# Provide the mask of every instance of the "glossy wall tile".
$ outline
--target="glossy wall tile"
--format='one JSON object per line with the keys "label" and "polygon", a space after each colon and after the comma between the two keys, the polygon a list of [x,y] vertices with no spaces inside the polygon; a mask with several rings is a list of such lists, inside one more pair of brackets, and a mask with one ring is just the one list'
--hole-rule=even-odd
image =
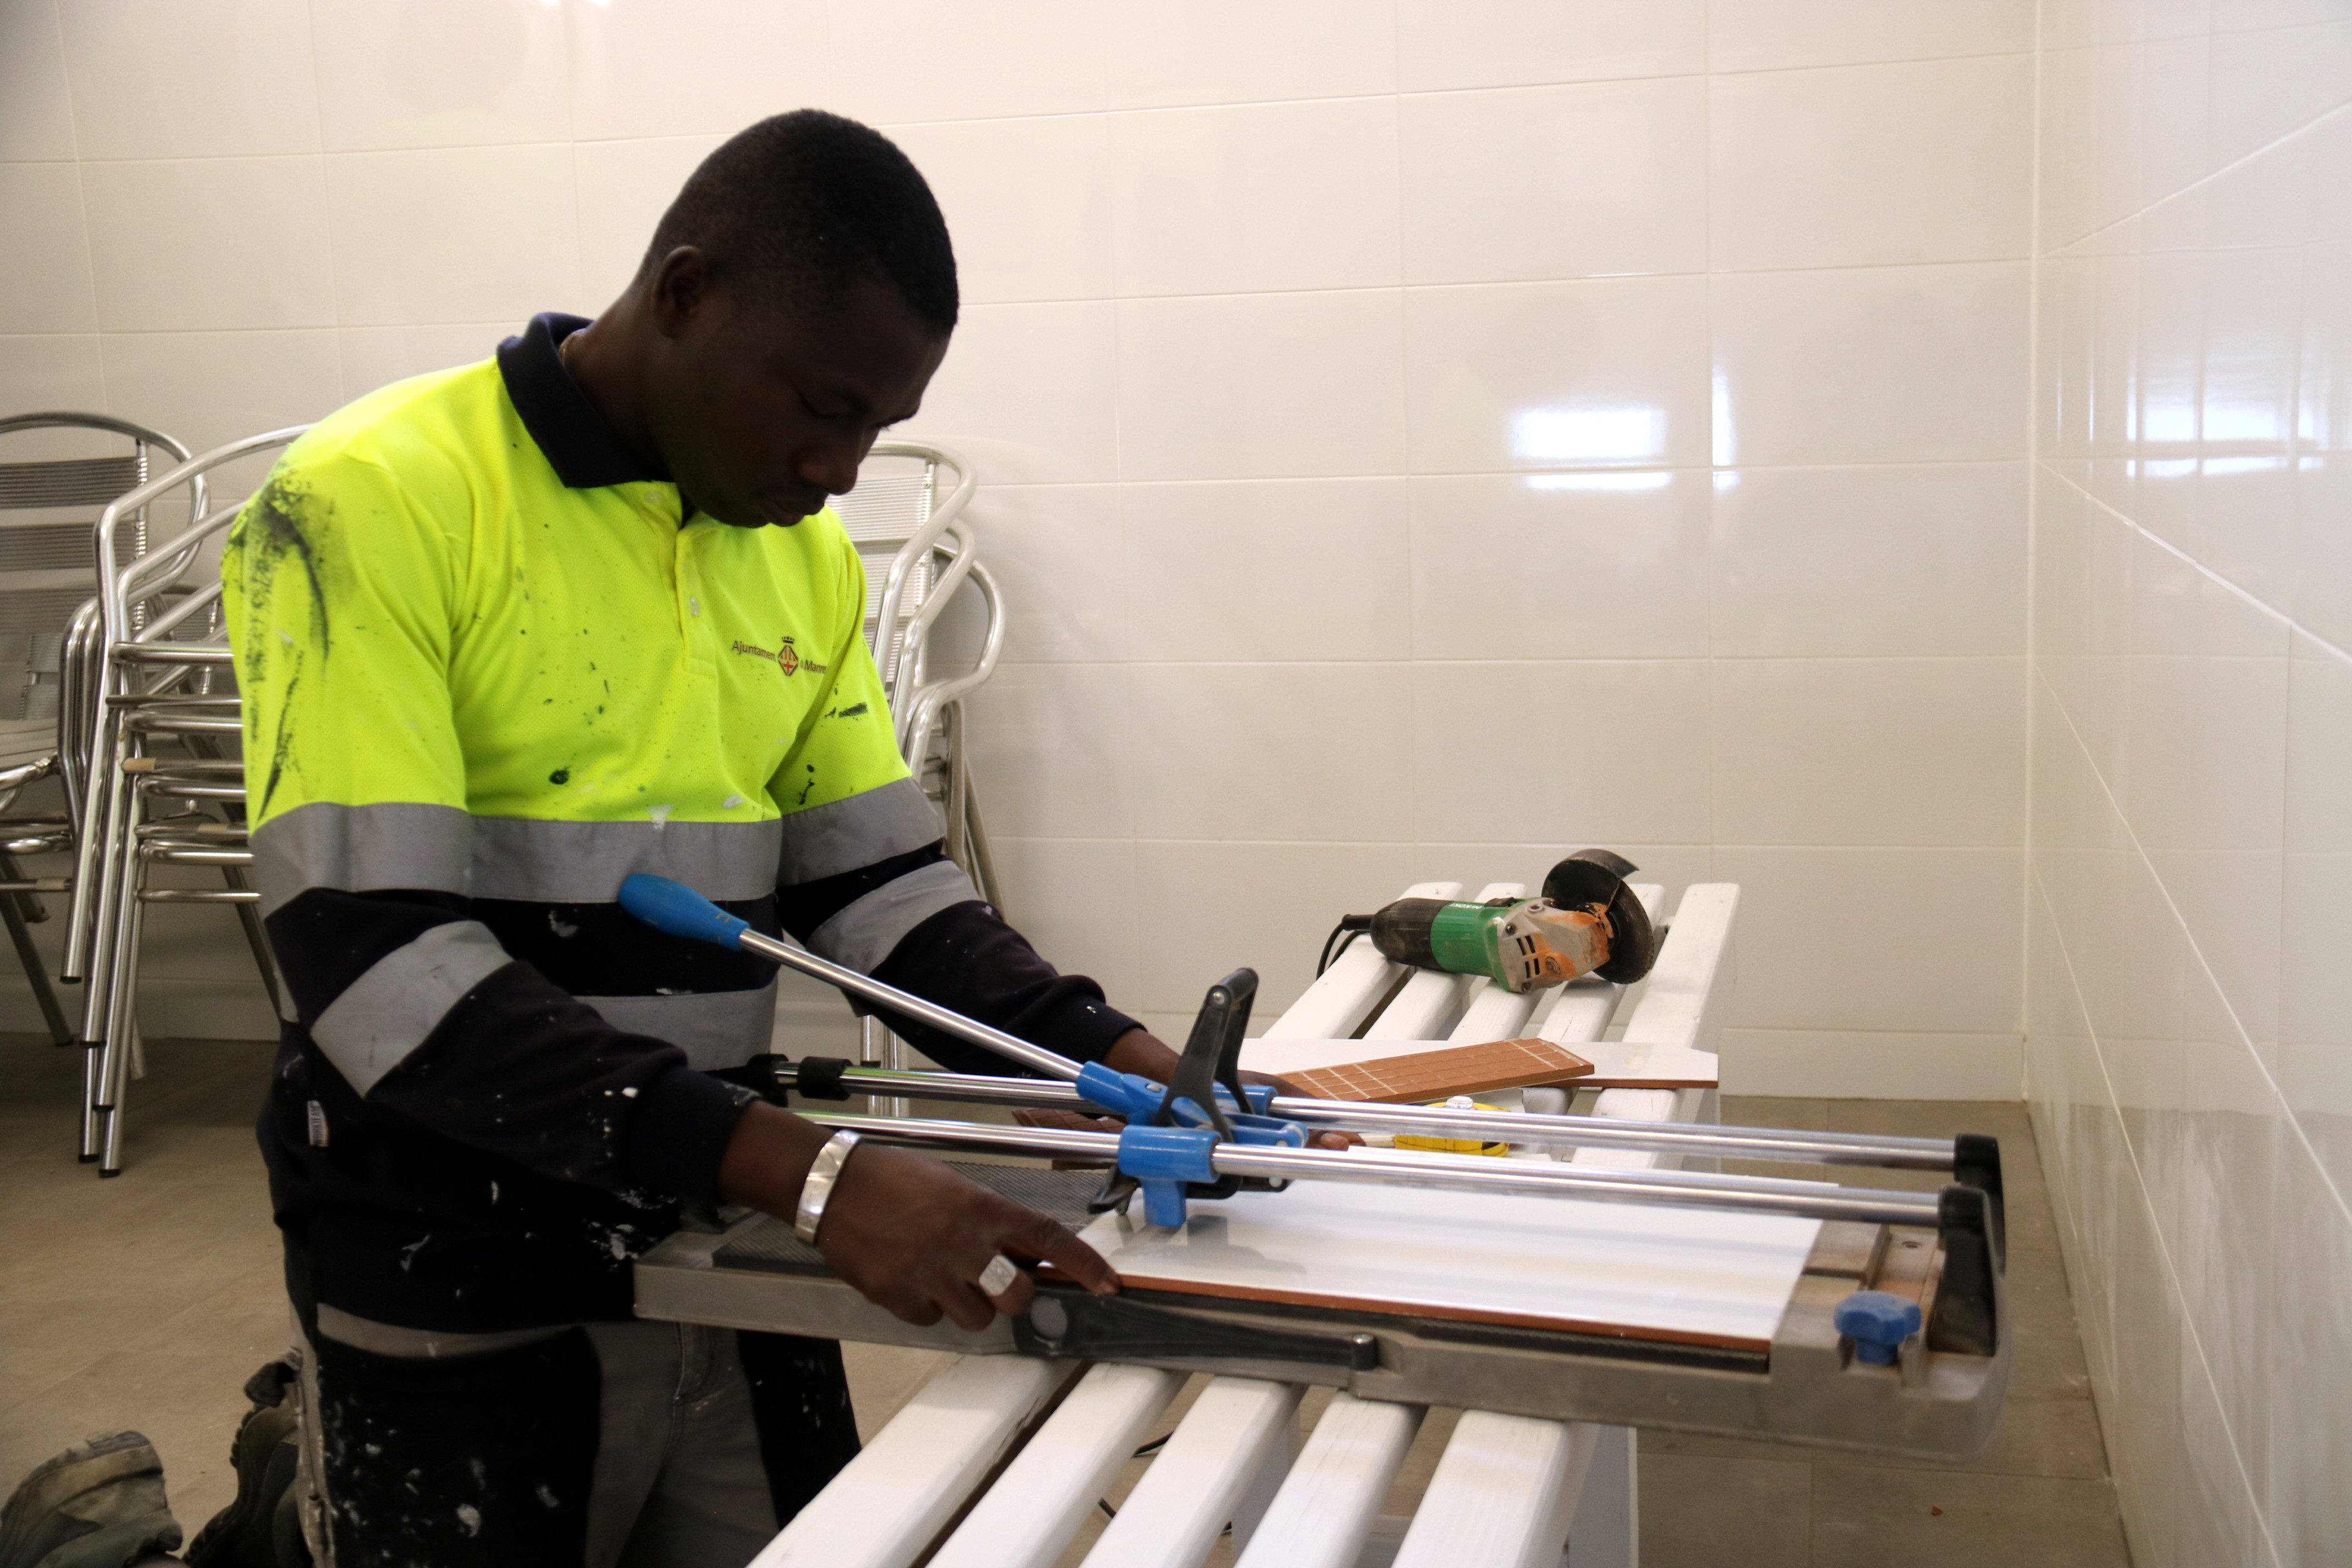
{"label": "glossy wall tile", "polygon": [[[1276,883],[1280,854],[1223,855],[1224,843],[1307,846],[1313,864],[1416,876],[1446,855],[1531,876],[1568,840],[1633,843],[1679,887],[1735,847],[1768,906],[1814,849],[1886,851],[1910,870],[1870,882],[1900,931],[1951,889],[1996,886],[1968,856],[2018,854],[2026,399],[2032,53],[2014,2],[1470,0],[1193,6],[941,0],[198,0],[187,6],[26,0],[0,14],[0,220],[10,396],[107,404],[205,441],[310,416],[399,377],[480,357],[534,310],[595,310],[627,284],[677,184],[723,135],[763,113],[814,104],[884,125],[930,178],[958,241],[964,303],[952,353],[905,434],[956,444],[982,466],[978,519],[1012,610],[1004,664],[972,708],[981,788],[999,836],[1025,846],[1023,890],[1128,850],[1137,869],[1093,901],[1082,958],[1186,1006],[1192,989],[1137,959],[1150,875],[1233,875],[1237,891],[1328,930]],[[1845,1085],[1864,1051],[1888,1088],[1911,1042],[1922,1092],[1982,1092],[1952,1042],[2014,1036],[2018,1001],[1955,949],[1882,943],[1916,1006],[1854,1013],[1826,965],[1755,979],[1782,1089]],[[2185,309],[2183,406],[2204,418],[2207,286]],[[2196,527],[2251,509],[2200,473],[2189,491]],[[2316,584],[2326,534],[2298,521],[2296,567]],[[977,647],[974,617],[950,613],[942,657]],[[1520,792],[1464,785],[1500,771],[1537,781]],[[1268,1006],[1297,975],[1268,967]]]}
{"label": "glossy wall tile", "polygon": [[2352,1353],[2352,1210],[2346,1163],[2340,878],[2347,822],[2342,696],[2352,688],[2352,599],[2339,564],[2352,512],[2333,485],[2341,368],[2352,353],[2335,239],[2342,201],[2329,176],[2352,126],[2344,8],[2333,5],[2145,5],[2044,9],[2036,415],[2027,1080],[2064,1218],[2064,1241],[2135,1562],[2184,1564],[2324,1564],[2352,1555],[2340,1414],[2320,1413]]}

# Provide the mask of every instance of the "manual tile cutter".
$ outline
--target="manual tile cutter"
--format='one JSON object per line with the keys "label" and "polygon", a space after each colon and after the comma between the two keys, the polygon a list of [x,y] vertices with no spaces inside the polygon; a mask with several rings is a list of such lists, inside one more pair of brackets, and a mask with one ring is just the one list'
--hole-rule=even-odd
{"label": "manual tile cutter", "polygon": [[[1667,1335],[1507,1324],[1377,1300],[1315,1305],[1149,1288],[1102,1299],[1045,1280],[1033,1312],[979,1332],[905,1325],[836,1280],[781,1222],[753,1215],[723,1233],[673,1236],[638,1264],[640,1314],[878,1342],[1129,1363],[1345,1387],[1362,1398],[1458,1405],[1540,1417],[1749,1435],[1875,1451],[1965,1458],[1989,1440],[2011,1359],[2003,1300],[2000,1152],[1991,1138],[1909,1139],[1301,1100],[1241,1085],[1234,1069],[1255,978],[1241,971],[1211,991],[1171,1087],[1080,1065],[756,931],[677,883],[636,875],[622,888],[623,906],[660,930],[756,952],[1061,1081],[778,1063],[773,1082],[782,1089],[1091,1110],[1131,1118],[1121,1134],[802,1111],[819,1123],[928,1151],[1108,1164],[1143,1184],[1154,1225],[1183,1225],[1185,1205],[1250,1181],[1270,1187],[1304,1180],[1826,1221],[1767,1341],[1721,1344]],[[1697,1155],[1940,1171],[1955,1178],[1938,1193],[1877,1191],[1689,1172],[1636,1171],[1368,1149],[1334,1152],[1300,1148],[1305,1128],[1426,1132]],[[975,1163],[966,1173],[1079,1224],[1098,1176]],[[1262,1207],[1282,1200],[1262,1192],[1241,1198]]]}

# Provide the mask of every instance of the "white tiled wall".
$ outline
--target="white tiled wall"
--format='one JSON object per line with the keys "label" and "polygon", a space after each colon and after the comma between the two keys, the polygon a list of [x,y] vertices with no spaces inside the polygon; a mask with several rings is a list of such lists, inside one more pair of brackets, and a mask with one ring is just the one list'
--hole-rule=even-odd
{"label": "white tiled wall", "polygon": [[622,284],[677,182],[720,136],[764,112],[814,102],[886,125],[934,180],[963,258],[966,321],[917,429],[972,450],[988,484],[978,510],[1017,617],[1005,668],[974,707],[982,784],[1019,921],[1128,1005],[1172,1021],[1228,966],[1255,963],[1276,1006],[1302,986],[1329,922],[1420,878],[1536,879],[1562,848],[1613,843],[1671,884],[1729,877],[1748,886],[1732,1087],[1806,1094],[2014,1095],[2021,1072],[2029,341],[2036,65],[2032,5],[2013,0],[8,0],[0,21],[0,406],[98,402],[205,444],[321,412],[391,378],[478,355],[533,309],[594,310]]}
{"label": "white tiled wall", "polygon": [[2340,0],[2044,4],[2042,8],[2033,555],[2028,1079],[2136,1563],[2147,1568],[2352,1563],[2352,7]]}

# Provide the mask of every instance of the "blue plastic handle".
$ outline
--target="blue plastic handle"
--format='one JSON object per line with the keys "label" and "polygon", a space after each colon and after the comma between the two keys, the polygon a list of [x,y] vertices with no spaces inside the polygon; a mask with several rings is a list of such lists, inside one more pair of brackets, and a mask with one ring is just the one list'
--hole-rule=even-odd
{"label": "blue plastic handle", "polygon": [[1857,1358],[1868,1364],[1891,1365],[1896,1362],[1902,1343],[1921,1328],[1922,1311],[1917,1302],[1891,1293],[1874,1290],[1857,1290],[1847,1297],[1833,1310],[1833,1325],[1837,1331],[1853,1339]]}
{"label": "blue plastic handle", "polygon": [[732,949],[748,928],[748,921],[730,914],[691,889],[673,879],[638,872],[626,877],[619,889],[618,901],[632,916],[665,933]]}

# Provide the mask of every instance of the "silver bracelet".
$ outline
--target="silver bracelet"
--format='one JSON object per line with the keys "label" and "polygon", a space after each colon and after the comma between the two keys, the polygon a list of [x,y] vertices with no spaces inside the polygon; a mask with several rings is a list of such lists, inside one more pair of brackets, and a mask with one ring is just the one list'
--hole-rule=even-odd
{"label": "silver bracelet", "polygon": [[835,1132],[815,1156],[798,1196],[793,1222],[795,1235],[803,1244],[814,1245],[829,1198],[838,1181],[844,1163],[861,1139],[854,1131],[843,1130]]}

